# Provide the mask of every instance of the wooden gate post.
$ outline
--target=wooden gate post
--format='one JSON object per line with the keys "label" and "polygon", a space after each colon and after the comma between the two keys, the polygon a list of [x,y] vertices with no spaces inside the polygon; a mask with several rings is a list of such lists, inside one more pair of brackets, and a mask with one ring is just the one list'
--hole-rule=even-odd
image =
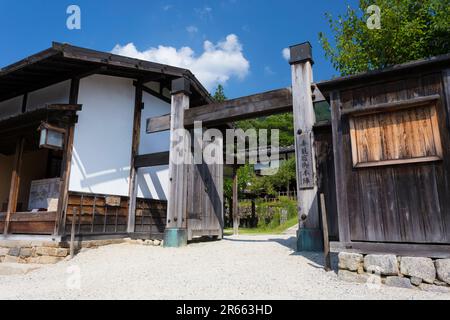
{"label": "wooden gate post", "polygon": [[232,196],[232,205],[233,235],[239,235],[239,226],[240,222],[239,213],[239,202],[238,181],[238,167],[234,165],[233,170],[233,175]]}
{"label": "wooden gate post", "polygon": [[309,42],[290,47],[290,62],[292,74],[292,84],[293,106],[295,137],[298,200],[299,222],[300,227],[297,236],[297,243],[298,251],[320,251],[323,247],[323,243],[319,220],[317,174],[314,144],[314,138],[313,127],[316,120],[313,103],[311,86],[313,81],[312,76],[312,67],[313,63],[312,54],[312,48]]}
{"label": "wooden gate post", "polygon": [[[170,136],[169,191],[169,195],[167,213],[167,225],[164,237],[164,247],[181,247],[187,245],[187,165],[186,161],[190,155],[189,144],[190,146],[189,134],[184,129],[184,118],[185,110],[189,109],[190,101],[190,81],[185,78],[180,78],[172,81],[172,96],[171,113]],[[178,130],[183,129],[183,132]]]}

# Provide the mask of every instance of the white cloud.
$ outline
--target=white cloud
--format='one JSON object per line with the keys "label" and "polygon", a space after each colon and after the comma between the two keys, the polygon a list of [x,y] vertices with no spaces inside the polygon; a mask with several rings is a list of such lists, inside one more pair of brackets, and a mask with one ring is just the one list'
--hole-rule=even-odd
{"label": "white cloud", "polygon": [[283,58],[288,61],[290,60],[290,49],[288,48],[284,48],[282,51]]}
{"label": "white cloud", "polygon": [[197,15],[202,19],[212,19],[212,11],[213,11],[211,7],[206,6],[202,8],[195,8],[194,10]]}
{"label": "white cloud", "polygon": [[153,47],[140,52],[132,42],[124,46],[116,45],[112,51],[112,53],[179,67],[190,69],[206,87],[211,90],[218,84],[226,84],[232,78],[244,79],[249,74],[250,64],[243,54],[243,48],[237,36],[233,34],[229,34],[226,39],[215,44],[209,41],[205,41],[203,45],[203,51],[201,55],[196,55],[194,51],[189,47],[178,48],[163,46]]}
{"label": "white cloud", "polygon": [[186,31],[191,34],[194,34],[198,32],[200,30],[195,26],[191,25],[191,26],[186,27]]}

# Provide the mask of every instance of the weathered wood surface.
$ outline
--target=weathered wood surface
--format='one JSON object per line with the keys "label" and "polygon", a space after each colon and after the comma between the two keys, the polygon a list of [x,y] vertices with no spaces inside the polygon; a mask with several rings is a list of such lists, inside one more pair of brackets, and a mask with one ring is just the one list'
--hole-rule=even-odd
{"label": "weathered wood surface", "polygon": [[[442,84],[442,72],[410,76],[404,79],[361,87],[332,93],[333,135],[339,215],[340,241],[344,242],[357,241],[404,243],[450,244],[450,203],[448,199],[450,192],[450,144],[446,102],[443,98],[445,94]],[[439,129],[442,146],[442,161],[415,163],[381,167],[353,168],[350,127],[348,117],[342,117],[341,110],[369,108],[374,105],[410,100],[439,94],[441,98],[436,101],[437,125]],[[409,139],[415,134],[412,130],[411,135],[402,137]]]}
{"label": "weathered wood surface", "polygon": [[[40,212],[36,213],[24,212],[18,212],[11,215],[9,226],[9,234],[19,234],[42,235],[50,235],[53,233],[56,219],[57,219],[57,212]],[[0,226],[4,227],[4,223],[6,219],[6,214],[0,214]]]}
{"label": "weathered wood surface", "polygon": [[158,153],[142,155],[136,156],[135,161],[135,167],[137,168],[152,167],[157,166],[168,165],[169,163],[170,157],[170,153],[168,152],[160,152],[162,153]]}
{"label": "weathered wood surface", "polygon": [[[314,138],[313,127],[316,121],[312,98],[312,93],[311,89],[312,83],[312,69],[311,60],[306,62],[292,65],[292,93],[294,121],[294,131],[296,143],[297,188],[299,213],[300,219],[300,228],[316,229],[320,228],[319,220],[318,197],[317,177],[315,149],[311,147],[314,143]],[[302,135],[309,135],[311,143],[309,150],[309,168],[304,168],[304,164],[302,152],[304,147],[303,142]],[[304,183],[305,176],[303,173],[307,171],[310,176],[308,179],[310,183]]]}
{"label": "weathered wood surface", "polygon": [[[195,121],[202,121],[204,126],[218,125],[240,120],[254,118],[279,113],[287,112],[292,110],[292,95],[290,87],[281,89],[223,102],[211,104],[190,109],[186,111],[183,124],[187,128],[192,128]],[[149,119],[147,123],[147,133],[151,133],[169,130],[170,126],[170,115],[169,115]]]}
{"label": "weathered wood surface", "polygon": [[169,181],[168,213],[167,220],[167,228],[174,228],[185,229],[187,225],[186,217],[187,199],[187,158],[190,152],[189,145],[189,140],[186,132],[183,132],[184,124],[185,111],[189,109],[190,104],[188,95],[182,92],[172,95],[171,116],[170,145]]}
{"label": "weathered wood surface", "polygon": [[134,232],[135,221],[136,203],[137,194],[138,190],[137,181],[137,168],[135,164],[135,159],[138,154],[139,150],[140,139],[141,121],[142,109],[143,91],[143,87],[141,83],[136,84],[135,97],[135,101],[134,112],[133,125],[132,144],[130,165],[129,188],[129,194],[130,203],[128,217],[128,223],[127,232]]}
{"label": "weathered wood surface", "polygon": [[428,105],[405,110],[393,111],[354,117],[349,118],[353,160],[354,167],[399,164],[417,162],[435,161],[442,159],[442,148],[436,110],[435,105]]}
{"label": "weathered wood surface", "polygon": [[[63,155],[61,175],[60,194],[58,202],[58,212],[59,214],[55,224],[54,235],[62,235],[65,231],[66,214],[67,210],[68,200],[68,193],[72,160],[74,139],[75,128],[75,124],[70,124],[67,129],[67,133],[65,137],[65,141]],[[77,105],[79,92],[80,80],[78,79],[72,79],[71,82],[69,98],[69,103],[73,105]]]}
{"label": "weathered wood surface", "polygon": [[16,143],[16,148],[11,179],[9,196],[8,200],[8,204],[6,216],[4,227],[4,235],[8,234],[9,230],[9,226],[11,217],[16,211],[18,198],[19,194],[20,180],[20,176],[22,165],[23,159],[23,155],[25,144],[25,138],[21,137]]}
{"label": "weathered wood surface", "polygon": [[[224,207],[223,186],[223,138],[216,136],[214,140],[204,141],[200,141],[196,140],[197,136],[191,132],[192,143],[199,147],[201,142],[203,148],[210,147],[210,143],[215,145],[215,148],[218,152],[215,163],[192,164],[187,166],[187,219],[188,239],[190,240],[195,237],[208,236],[214,236],[220,238],[223,236],[224,217],[223,211]],[[193,154],[191,153],[191,159],[194,160]]]}
{"label": "weathered wood surface", "polygon": [[325,200],[325,206],[327,210],[328,231],[330,240],[336,241],[339,239],[338,218],[337,210],[336,187],[332,137],[331,126],[319,129],[315,127],[315,146],[317,157],[319,192],[320,193],[324,194]]}
{"label": "weathered wood surface", "polygon": [[[77,235],[124,234],[128,232],[129,197],[113,197],[120,198],[120,202],[117,206],[114,202],[108,205],[108,195],[100,195],[77,193],[70,193],[67,212],[68,212],[66,224],[66,234],[70,234],[70,229],[73,219],[74,208],[78,213],[75,219]],[[164,232],[167,220],[167,202],[163,201],[137,198],[133,231],[130,233],[144,234],[148,237],[155,236],[159,239]]]}

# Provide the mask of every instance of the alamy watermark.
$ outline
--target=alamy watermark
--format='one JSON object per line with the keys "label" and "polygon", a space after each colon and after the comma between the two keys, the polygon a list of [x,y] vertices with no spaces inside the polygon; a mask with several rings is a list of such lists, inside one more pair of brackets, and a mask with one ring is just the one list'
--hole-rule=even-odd
{"label": "alamy watermark", "polygon": [[[225,135],[225,140],[222,131],[214,129],[203,130],[202,122],[195,122],[194,126],[193,135],[190,130],[182,129],[176,129],[171,132],[171,144],[174,152],[170,159],[171,163],[175,165],[188,164],[192,164],[197,165],[205,163],[209,165],[219,164],[217,165],[250,164],[254,165],[259,164],[267,165],[268,169],[263,174],[270,175],[277,174],[279,167],[279,130],[275,129],[269,131],[265,129],[259,130],[253,129],[249,129],[245,131],[241,129],[227,129]],[[185,152],[190,150],[193,152]]]}
{"label": "alamy watermark", "polygon": [[376,30],[381,29],[381,10],[379,6],[375,5],[371,5],[366,9],[366,13],[370,15],[368,19],[367,20],[367,27],[371,30]]}
{"label": "alamy watermark", "polygon": [[81,28],[81,8],[77,5],[71,5],[67,7],[66,13],[69,15],[66,21],[66,25],[69,30],[80,30]]}

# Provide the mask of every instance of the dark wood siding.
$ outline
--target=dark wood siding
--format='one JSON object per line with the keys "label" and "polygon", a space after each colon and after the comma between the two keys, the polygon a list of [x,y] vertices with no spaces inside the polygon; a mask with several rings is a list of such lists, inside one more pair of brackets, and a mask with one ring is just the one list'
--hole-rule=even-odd
{"label": "dark wood siding", "polygon": [[[112,197],[118,200],[117,204],[111,204],[106,200],[111,197],[107,195],[97,195],[85,193],[76,193],[70,192],[66,220],[66,235],[70,234],[71,230],[73,215],[76,211],[75,221],[76,227],[76,234],[86,236],[92,235],[113,234],[127,234],[129,197]],[[166,227],[167,209],[167,202],[155,200],[138,198],[136,204],[135,235],[142,234],[147,238],[161,239]]]}
{"label": "dark wood siding", "polygon": [[[340,144],[334,147],[339,157],[335,167],[342,172],[337,173],[337,178],[341,179],[337,196],[341,198],[339,214],[344,234],[348,225],[348,240],[355,241],[424,243],[444,244],[450,242],[450,146],[447,109],[441,71],[428,74],[413,75],[408,78],[339,91],[332,94],[339,99],[332,103],[335,140]],[[443,148],[442,160],[434,162],[360,168],[353,168],[349,121],[349,117],[341,114],[353,109],[367,108],[378,104],[408,100],[420,97],[435,95],[441,95],[436,104],[440,136]]]}

